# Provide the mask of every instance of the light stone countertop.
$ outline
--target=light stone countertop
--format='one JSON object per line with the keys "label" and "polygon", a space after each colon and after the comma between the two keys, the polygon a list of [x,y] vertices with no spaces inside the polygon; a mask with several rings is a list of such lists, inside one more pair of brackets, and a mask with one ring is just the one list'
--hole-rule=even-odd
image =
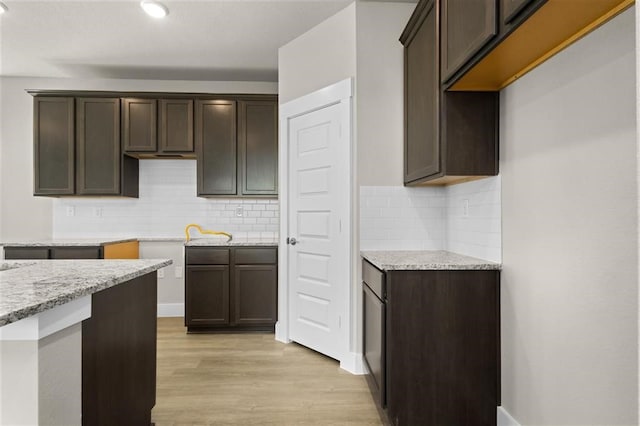
{"label": "light stone countertop", "polygon": [[80,238],[76,239],[68,238],[62,239],[51,239],[29,240],[7,241],[0,242],[0,246],[9,247],[46,247],[50,246],[55,247],[98,247],[113,244],[136,241],[136,238]]}
{"label": "light stone countertop", "polygon": [[278,246],[278,238],[262,238],[234,237],[231,241],[227,241],[227,237],[212,237],[210,238],[200,238],[192,239],[188,242],[185,243],[185,246],[192,247],[205,246],[205,247],[209,246],[213,247],[218,246]]}
{"label": "light stone countertop", "polygon": [[8,324],[34,315],[49,309],[114,286],[157,270],[172,263],[170,259],[146,259],[144,260],[50,260],[0,261],[0,326]]}
{"label": "light stone countertop", "polygon": [[379,269],[384,271],[401,270],[500,270],[502,264],[445,251],[425,251],[362,251],[361,256]]}

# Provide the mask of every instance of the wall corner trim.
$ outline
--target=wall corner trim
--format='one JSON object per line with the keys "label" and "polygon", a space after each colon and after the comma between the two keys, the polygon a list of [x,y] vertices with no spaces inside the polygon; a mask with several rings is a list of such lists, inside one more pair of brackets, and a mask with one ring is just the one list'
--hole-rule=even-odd
{"label": "wall corner trim", "polygon": [[498,406],[497,409],[497,426],[521,426],[502,406]]}

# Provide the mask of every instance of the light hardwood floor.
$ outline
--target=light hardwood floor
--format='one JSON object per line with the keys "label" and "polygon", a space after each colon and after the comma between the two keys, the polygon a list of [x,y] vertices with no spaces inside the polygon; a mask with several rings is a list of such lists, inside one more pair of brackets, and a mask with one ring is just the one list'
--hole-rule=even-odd
{"label": "light hardwood floor", "polygon": [[352,375],[340,369],[338,362],[294,343],[286,344],[275,341],[273,334],[186,334],[182,318],[158,318],[158,355],[157,400],[151,416],[157,426],[178,425],[382,425],[364,377]]}

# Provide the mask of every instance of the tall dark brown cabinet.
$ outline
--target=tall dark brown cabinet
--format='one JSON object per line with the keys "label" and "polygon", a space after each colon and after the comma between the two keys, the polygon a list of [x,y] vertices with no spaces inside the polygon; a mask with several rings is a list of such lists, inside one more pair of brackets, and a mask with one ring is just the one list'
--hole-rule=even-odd
{"label": "tall dark brown cabinet", "polygon": [[[446,92],[441,85],[441,69],[453,70],[457,67],[458,58],[449,64],[441,64],[440,1],[420,0],[400,39],[405,47],[405,132],[404,183],[409,186],[427,184],[448,184],[498,174],[498,92]],[[462,40],[482,39],[482,31],[476,30],[462,36]],[[464,54],[463,40],[457,42],[461,47],[452,46],[450,55],[457,56]],[[450,6],[455,8],[449,13],[465,9],[456,2],[449,0]]]}
{"label": "tall dark brown cabinet", "polygon": [[198,164],[198,196],[276,197],[277,193],[278,142],[277,137],[277,99],[273,96],[263,96],[255,98],[233,97],[226,99],[197,99],[195,107],[195,141]]}
{"label": "tall dark brown cabinet", "polygon": [[121,152],[120,147],[120,98],[76,98],[76,195],[120,195]]}
{"label": "tall dark brown cabinet", "polygon": [[236,131],[237,109],[236,102],[232,100],[196,100],[195,131],[197,156],[198,195],[237,195],[237,152]]}
{"label": "tall dark brown cabinet", "polygon": [[71,195],[75,193],[75,122],[74,97],[36,97],[34,101],[34,195]]}
{"label": "tall dark brown cabinet", "polygon": [[273,101],[240,101],[239,106],[239,151],[241,162],[240,168],[241,172],[242,195],[277,195],[277,178],[278,174],[277,165],[278,148],[277,131],[277,103]]}

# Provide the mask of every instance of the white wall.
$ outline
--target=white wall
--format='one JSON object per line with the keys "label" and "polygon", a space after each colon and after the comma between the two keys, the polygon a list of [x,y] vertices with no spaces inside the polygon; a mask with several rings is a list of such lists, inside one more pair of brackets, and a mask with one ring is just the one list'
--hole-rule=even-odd
{"label": "white wall", "polygon": [[[183,238],[186,224],[195,223],[207,229],[226,231],[237,237],[265,238],[272,239],[277,237],[279,226],[279,208],[277,199],[209,199],[196,196],[196,160],[154,160],[139,160],[139,198],[107,198],[85,197],[62,198],[53,200],[53,237],[58,238],[104,237],[174,237]],[[74,207],[75,216],[67,216],[67,207]],[[240,208],[242,216],[236,216]]]}
{"label": "white wall", "polygon": [[[446,250],[490,261],[501,262],[501,204],[500,199],[501,175],[476,181],[443,187],[360,186],[360,250]],[[468,207],[465,213],[465,202]]]}
{"label": "white wall", "polygon": [[280,48],[278,53],[279,103],[284,103],[350,77],[354,77],[356,73],[356,61],[355,2],[344,9]]}
{"label": "white wall", "polygon": [[16,78],[2,77],[0,81],[0,107],[2,111],[0,137],[0,238],[7,239],[46,238],[52,236],[52,198],[33,196],[33,99],[24,89],[98,90],[227,93],[277,93],[277,83],[247,82],[209,82],[187,81],[125,80],[54,79],[34,78]]}
{"label": "white wall", "polygon": [[357,131],[358,147],[357,154],[358,184],[364,186],[403,185],[404,79],[403,45],[399,42],[399,37],[415,7],[414,3],[358,2],[356,15],[357,75],[356,89],[357,107]]}
{"label": "white wall", "polygon": [[501,156],[503,222],[502,321],[502,405],[521,425],[638,425],[638,209],[636,145],[636,49],[634,45],[634,11],[630,10],[581,40],[501,92]]}

